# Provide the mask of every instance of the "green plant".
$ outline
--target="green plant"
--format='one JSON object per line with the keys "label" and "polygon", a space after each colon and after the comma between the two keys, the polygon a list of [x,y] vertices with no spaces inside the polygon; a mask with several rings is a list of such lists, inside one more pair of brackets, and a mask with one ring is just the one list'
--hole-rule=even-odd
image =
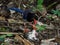
{"label": "green plant", "polygon": [[12,34],[3,34],[5,35],[1,35],[0,38],[6,38],[6,36],[10,37],[14,35]]}
{"label": "green plant", "polygon": [[52,10],[51,12],[55,15],[60,16],[60,10]]}
{"label": "green plant", "polygon": [[37,30],[37,32],[40,31],[42,31],[46,29],[46,26],[45,25],[41,25],[41,26],[37,24],[36,26]]}
{"label": "green plant", "polygon": [[37,3],[37,10],[38,8],[41,12],[43,9],[43,4],[42,6],[43,0],[38,0]]}
{"label": "green plant", "polygon": [[2,28],[1,26],[0,31],[6,31],[6,30],[3,26]]}

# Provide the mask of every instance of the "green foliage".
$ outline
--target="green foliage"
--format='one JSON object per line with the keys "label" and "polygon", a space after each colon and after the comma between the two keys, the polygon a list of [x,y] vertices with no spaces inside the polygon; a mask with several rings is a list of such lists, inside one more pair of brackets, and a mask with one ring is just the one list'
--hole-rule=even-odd
{"label": "green foliage", "polygon": [[37,3],[37,10],[38,8],[41,12],[43,9],[43,4],[42,6],[43,0],[38,0]]}
{"label": "green foliage", "polygon": [[13,36],[13,34],[7,34],[5,35],[0,35],[0,41],[3,42],[7,35],[9,37]]}
{"label": "green foliage", "polygon": [[5,38],[7,36],[5,35],[1,35],[0,38]]}
{"label": "green foliage", "polygon": [[37,24],[36,26],[37,30],[37,31],[41,31],[45,30],[45,26],[43,25],[41,25],[41,26]]}
{"label": "green foliage", "polygon": [[60,10],[52,10],[51,12],[55,15],[60,16]]}
{"label": "green foliage", "polygon": [[41,11],[43,11],[44,10],[43,5],[37,5],[37,9]]}
{"label": "green foliage", "polygon": [[7,35],[0,35],[0,41],[3,42],[6,36]]}
{"label": "green foliage", "polygon": [[14,35],[12,34],[8,34],[4,35],[0,35],[0,38],[6,38],[6,36],[10,37]]}
{"label": "green foliage", "polygon": [[7,27],[0,27],[0,31],[4,32],[9,30],[11,28]]}
{"label": "green foliage", "polygon": [[4,42],[4,38],[0,38],[0,42]]}
{"label": "green foliage", "polygon": [[37,3],[38,1],[38,5],[42,5],[42,4],[44,0],[38,0]]}
{"label": "green foliage", "polygon": [[5,36],[9,36],[10,37],[14,35],[12,34],[8,34]]}

